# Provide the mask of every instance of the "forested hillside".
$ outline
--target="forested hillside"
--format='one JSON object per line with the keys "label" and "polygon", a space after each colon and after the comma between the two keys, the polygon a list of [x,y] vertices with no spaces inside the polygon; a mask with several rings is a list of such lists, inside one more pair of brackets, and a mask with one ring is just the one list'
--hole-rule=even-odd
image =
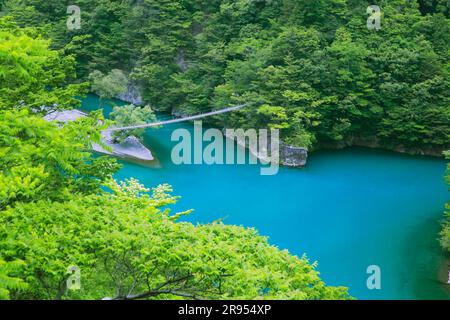
{"label": "forested hillside", "polygon": [[373,2],[358,0],[224,0],[194,1],[151,0],[139,1],[81,0],[76,3],[81,8],[82,24],[80,30],[69,31],[66,26],[68,1],[18,0],[3,0],[2,14],[13,15],[21,26],[38,26],[53,42],[52,46],[76,56],[78,75],[84,80],[94,71],[124,70],[143,89],[143,98],[155,108],[189,114],[244,102],[255,102],[258,106],[246,109],[230,117],[216,120],[229,126],[242,127],[272,127],[282,129],[282,140],[293,145],[312,148],[353,144],[378,145],[399,150],[440,154],[449,145],[449,71],[448,66],[450,35],[447,0],[408,1],[404,0],[378,1],[382,11],[381,31],[368,30],[366,8]]}
{"label": "forested hillside", "polygon": [[[79,106],[79,97],[96,88],[104,88],[105,97],[111,98],[129,81],[141,91],[144,102],[154,109],[181,114],[193,114],[247,102],[253,106],[214,120],[218,126],[281,129],[283,142],[311,149],[352,145],[369,145],[402,151],[439,155],[449,147],[450,99],[449,55],[450,33],[449,0],[385,1],[331,0],[77,0],[81,13],[81,29],[67,29],[67,6],[74,3],[64,0],[0,0],[0,299],[145,299],[350,299],[346,288],[326,286],[315,269],[317,264],[274,247],[254,229],[226,225],[219,222],[201,225],[180,222],[179,218],[191,212],[172,213],[166,206],[177,203],[170,186],[162,185],[150,190],[133,179],[118,183],[112,177],[121,167],[113,158],[93,156],[89,151],[94,143],[100,143],[102,130],[110,124],[97,110],[79,121],[59,126],[42,120],[42,115],[52,109],[70,109]],[[113,110],[112,119],[123,124],[149,115],[148,121],[156,120],[152,108],[127,106]],[[366,6],[377,3],[382,9],[381,30],[368,30]],[[68,266],[77,266],[83,271],[83,288],[72,291],[67,288]],[[450,224],[448,211],[440,239],[442,246],[448,252]]]}
{"label": "forested hillside", "polygon": [[[93,143],[101,143],[100,132],[109,125],[99,110],[80,120],[61,125],[45,121],[41,115],[49,108],[71,108],[79,102],[74,97],[84,93],[85,84],[69,85],[75,78],[73,58],[49,48],[49,41],[44,40],[35,27],[18,28],[10,18],[0,18],[0,299],[124,299],[315,299],[349,299],[347,288],[327,287],[320,279],[315,264],[272,246],[253,229],[226,225],[220,222],[198,225],[177,221],[189,212],[172,213],[168,206],[175,204],[178,198],[171,195],[171,186],[161,185],[150,190],[145,188],[135,179],[117,182],[112,178],[121,166],[111,157],[94,156],[90,151]],[[76,281],[76,270],[83,280],[82,285]]]}

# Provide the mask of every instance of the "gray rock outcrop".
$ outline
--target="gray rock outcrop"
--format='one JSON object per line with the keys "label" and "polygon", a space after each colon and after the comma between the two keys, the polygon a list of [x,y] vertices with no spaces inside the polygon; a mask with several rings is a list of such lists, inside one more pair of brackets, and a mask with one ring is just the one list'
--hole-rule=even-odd
{"label": "gray rock outcrop", "polygon": [[[102,131],[102,141],[103,147],[99,144],[93,144],[93,151],[118,157],[144,161],[152,161],[154,158],[150,150],[143,145],[136,136],[130,136],[120,143],[115,143],[110,131]],[[74,109],[75,110],[55,111],[44,116],[44,120],[51,122],[66,123],[71,121],[75,121],[83,117],[87,117],[87,114],[81,111]],[[105,149],[104,146],[108,147],[109,150]]]}
{"label": "gray rock outcrop", "polygon": [[127,102],[136,106],[142,106],[144,103],[142,96],[142,91],[140,87],[137,84],[130,82],[128,86],[127,91],[117,96],[117,99]]}
{"label": "gray rock outcrop", "polygon": [[292,167],[302,167],[306,166],[308,157],[308,151],[306,148],[298,147],[287,145],[282,143],[280,146],[280,154],[281,164],[285,166]]}
{"label": "gray rock outcrop", "polygon": [[102,143],[107,146],[112,150],[110,151],[106,150],[104,147],[98,144],[93,144],[93,150],[100,153],[121,157],[126,158],[131,158],[137,160],[150,161],[155,160],[150,150],[145,147],[135,136],[130,136],[126,138],[123,142],[119,143],[115,143],[110,131],[102,131]]}

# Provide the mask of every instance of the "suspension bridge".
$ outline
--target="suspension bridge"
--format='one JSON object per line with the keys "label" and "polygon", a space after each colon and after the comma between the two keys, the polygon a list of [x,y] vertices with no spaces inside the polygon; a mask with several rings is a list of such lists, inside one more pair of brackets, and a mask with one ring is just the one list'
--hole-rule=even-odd
{"label": "suspension bridge", "polygon": [[204,118],[236,111],[244,108],[250,105],[250,103],[240,105],[226,108],[206,113],[195,115],[174,119],[169,120],[143,124],[123,127],[112,127],[103,131],[108,132],[121,131],[146,128],[157,127],[166,125],[171,124],[183,122],[192,121]]}
{"label": "suspension bridge", "polygon": [[[129,158],[142,161],[152,161],[154,158],[150,150],[145,147],[136,137],[132,136],[129,137],[120,143],[115,142],[112,136],[113,132],[145,128],[157,127],[175,123],[198,120],[204,118],[240,110],[252,104],[250,103],[240,105],[226,108],[210,112],[174,119],[172,119],[150,123],[121,127],[111,127],[102,131],[102,143],[98,144],[94,143],[92,147],[94,151],[104,154],[116,156],[123,158]],[[87,114],[79,110],[73,109],[74,110],[57,111],[47,114],[44,118],[46,121],[53,122],[65,123],[78,120],[87,116]],[[104,148],[106,145],[107,149]]]}

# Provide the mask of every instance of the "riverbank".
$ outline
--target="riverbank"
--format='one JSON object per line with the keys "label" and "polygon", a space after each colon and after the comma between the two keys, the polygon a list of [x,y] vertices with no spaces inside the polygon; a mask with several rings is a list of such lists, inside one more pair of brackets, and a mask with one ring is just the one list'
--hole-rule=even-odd
{"label": "riverbank", "polygon": [[336,142],[321,143],[316,146],[315,150],[329,149],[332,150],[340,150],[351,147],[363,147],[377,150],[384,150],[396,152],[402,154],[412,155],[427,156],[438,157],[443,158],[443,152],[450,149],[450,145],[441,149],[429,147],[417,147],[413,148],[402,145],[394,145],[384,144],[380,142],[380,140],[375,137],[370,137],[366,138],[360,137],[353,137],[344,141]]}
{"label": "riverbank", "polygon": [[[249,165],[174,165],[171,161],[170,151],[177,142],[172,142],[170,138],[173,129],[193,130],[192,126],[188,123],[175,125],[166,130],[158,130],[146,135],[145,140],[161,158],[161,169],[154,170],[127,162],[115,177],[119,180],[135,177],[150,187],[163,183],[171,184],[175,194],[182,197],[178,203],[170,207],[173,213],[195,208],[194,213],[182,219],[194,223],[206,223],[222,219],[226,224],[241,225],[255,228],[269,239],[270,243],[301,257],[305,252],[312,261],[318,261],[318,268],[327,284],[349,286],[351,295],[359,299],[414,299],[420,297],[429,299],[440,298],[440,285],[436,280],[436,273],[439,260],[437,255],[438,245],[436,238],[440,214],[447,195],[447,190],[441,179],[446,161],[427,157],[415,157],[360,148],[337,151],[319,151],[311,154],[308,166],[301,170],[282,167],[276,176],[259,176],[259,166]],[[368,265],[380,265],[382,272],[382,290],[368,290],[366,286]],[[241,147],[236,152],[245,152]]]}
{"label": "riverbank", "polygon": [[[306,166],[309,153],[322,150],[340,150],[353,147],[362,147],[377,150],[383,150],[395,152],[401,154],[424,156],[429,156],[443,158],[443,152],[450,149],[450,145],[441,149],[429,147],[423,147],[417,148],[407,147],[403,145],[390,145],[381,143],[380,140],[375,137],[370,137],[366,138],[362,137],[352,137],[344,141],[337,142],[319,143],[309,150],[303,147],[289,145],[282,142],[280,142],[280,164],[283,166],[298,168]],[[266,161],[265,157],[261,157],[261,155],[252,151],[253,149],[246,145],[234,139],[240,146],[248,149],[251,154],[262,161]],[[175,118],[179,118],[186,117],[186,114],[177,110],[173,110],[171,115]],[[225,127],[222,131],[225,133]]]}
{"label": "riverbank", "polygon": [[450,254],[448,253],[443,253],[442,256],[442,261],[441,261],[438,275],[438,279],[449,296],[450,298]]}
{"label": "riverbank", "polygon": [[[306,166],[308,157],[308,150],[305,148],[297,147],[285,144],[282,142],[278,141],[279,147],[278,145],[279,156],[278,163],[283,166],[295,168],[302,168]],[[226,129],[223,129],[222,131],[227,139],[234,141],[238,145],[248,150],[251,155],[265,164],[273,162],[276,160],[271,154],[271,145],[272,141],[269,137],[267,141],[268,145],[267,148],[261,149],[261,146],[255,145],[251,146],[249,145],[250,141],[243,140],[237,139],[235,135],[228,134]]]}
{"label": "riverbank", "polygon": [[[102,131],[102,145],[98,144],[93,144],[93,150],[97,152],[118,157],[125,158],[130,158],[134,160],[145,161],[153,161],[154,159],[152,152],[142,143],[141,143],[137,137],[133,136],[129,136],[123,141],[119,143],[115,142],[110,131]],[[111,151],[107,150],[110,149]]]}
{"label": "riverbank", "polygon": [[[111,132],[109,131],[104,131],[100,134],[102,135],[101,144],[94,143],[92,146],[93,151],[103,154],[109,155],[125,159],[128,159],[146,162],[150,162],[155,160],[152,153],[144,144],[140,142],[138,138],[134,136],[130,136],[120,143],[115,142]],[[72,110],[54,111],[44,116],[44,120],[50,122],[65,123],[75,121],[81,118],[88,116],[88,113],[75,109]]]}
{"label": "riverbank", "polygon": [[[174,187],[174,194],[182,196],[178,204],[170,207],[173,212],[195,209],[194,213],[185,219],[195,223],[209,222],[226,218],[225,223],[254,227],[262,234],[268,236],[271,243],[300,256],[306,253],[312,261],[319,261],[318,270],[322,273],[327,284],[349,286],[351,294],[359,299],[394,299],[441,298],[441,283],[437,281],[437,271],[441,260],[436,253],[439,249],[436,239],[439,227],[437,221],[449,194],[441,178],[446,166],[445,161],[438,158],[410,156],[387,151],[354,147],[343,150],[317,150],[309,154],[308,166],[301,170],[281,168],[278,175],[267,177],[259,176],[259,166],[243,165],[237,166],[217,165],[177,166],[172,163],[171,151],[177,142],[171,141],[171,132],[180,128],[193,131],[191,123],[180,123],[158,130],[146,131],[144,142],[161,161],[161,166],[156,170],[128,160],[122,162],[123,168],[115,177],[119,180],[135,177],[150,187],[167,182]],[[367,290],[367,266],[377,264],[382,268],[383,280],[382,290]],[[92,110],[98,101],[96,97],[91,96],[83,102],[86,110]],[[106,117],[112,109],[108,106],[102,105]]]}

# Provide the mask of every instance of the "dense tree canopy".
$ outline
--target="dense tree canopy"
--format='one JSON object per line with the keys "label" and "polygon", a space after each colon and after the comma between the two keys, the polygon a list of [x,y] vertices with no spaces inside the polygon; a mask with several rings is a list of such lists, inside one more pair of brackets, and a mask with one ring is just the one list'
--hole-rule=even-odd
{"label": "dense tree canopy", "polygon": [[17,202],[28,202],[42,199],[57,200],[64,200],[69,194],[88,194],[98,191],[102,182],[119,168],[115,161],[102,157],[93,157],[88,151],[92,142],[100,142],[100,135],[99,130],[104,127],[98,125],[101,116],[97,113],[88,118],[67,125],[59,129],[55,124],[46,122],[39,117],[32,115],[26,110],[20,111],[0,111],[0,210],[12,205]]}
{"label": "dense tree canopy", "polygon": [[[135,180],[119,183],[112,178],[120,167],[113,158],[95,156],[89,151],[94,143],[101,143],[101,131],[111,124],[97,111],[76,121],[58,124],[45,121],[39,107],[71,108],[78,100],[73,97],[83,85],[69,85],[67,76],[74,65],[56,51],[49,49],[49,41],[41,39],[36,28],[18,29],[8,18],[0,20],[0,69],[3,79],[0,85],[2,92],[0,114],[0,299],[100,299],[108,297],[114,299],[206,298],[211,299],[349,299],[347,288],[325,286],[315,270],[316,264],[270,245],[256,230],[219,223],[200,225],[177,221],[191,211],[172,214],[168,207],[176,202],[169,186],[162,185],[148,191]],[[138,108],[130,106],[113,112],[118,123],[130,121],[127,117],[155,116],[148,107]],[[78,269],[81,273],[81,287],[75,290],[66,284],[73,275],[68,271]],[[64,103],[67,94],[70,102]]]}
{"label": "dense tree canopy", "polygon": [[38,35],[37,30],[32,28],[20,29],[8,18],[2,18],[0,22],[0,109],[20,108],[24,106],[36,110],[64,109],[79,104],[75,96],[81,94],[87,87],[83,84],[68,84],[75,80],[74,56],[63,56],[61,52],[49,49],[50,41],[44,39]]}
{"label": "dense tree canopy", "polygon": [[[16,258],[25,262],[22,270],[18,274],[29,283],[28,289],[12,290],[12,298],[36,298],[45,299],[78,298],[100,299],[106,297],[123,299],[164,297],[253,299],[257,298],[298,299],[342,299],[348,297],[345,289],[326,287],[305,258],[300,259],[268,244],[266,239],[258,235],[255,230],[217,224],[195,226],[189,223],[175,222],[176,218],[160,208],[176,200],[165,193],[167,187],[162,186],[153,191],[152,196],[148,196],[133,180],[130,184],[116,185],[112,181],[114,193],[69,198],[63,203],[44,201],[18,205],[0,214],[0,248],[6,259]],[[78,291],[67,291],[67,268],[73,264],[81,269],[82,289]]]}
{"label": "dense tree canopy", "polygon": [[371,2],[360,0],[305,1],[291,0],[255,1],[251,0],[178,1],[160,0],[133,1],[83,0],[78,1],[82,14],[82,29],[75,31],[65,29],[66,1],[6,0],[3,10],[23,24],[40,25],[54,41],[54,46],[76,55],[79,74],[86,76],[94,70],[108,72],[113,68],[130,72],[134,80],[143,85],[145,101],[160,109],[195,113],[245,101],[258,102],[262,109],[248,108],[233,116],[216,119],[230,126],[249,127],[275,126],[281,128],[283,140],[294,145],[312,147],[363,143],[413,151],[438,154],[449,146],[449,91],[448,57],[450,38],[447,0],[433,1],[384,1],[380,3],[382,11],[382,26],[380,31],[368,30],[366,8]]}
{"label": "dense tree canopy", "polygon": [[[272,246],[254,230],[217,223],[197,226],[177,221],[179,214],[171,215],[166,206],[175,202],[168,186],[160,186],[150,193],[135,180],[119,185],[111,178],[118,168],[116,161],[87,153],[93,142],[100,142],[100,130],[107,124],[99,113],[60,127],[42,120],[35,112],[72,108],[80,102],[76,98],[89,88],[83,81],[91,80],[93,89],[105,97],[112,97],[125,89],[129,80],[141,86],[145,102],[161,110],[196,113],[244,102],[255,102],[255,106],[214,120],[221,125],[248,128],[270,127],[280,129],[285,143],[312,148],[353,144],[368,144],[419,152],[436,153],[449,148],[449,59],[450,29],[447,0],[380,1],[382,12],[381,31],[369,30],[366,25],[368,0],[216,0],[206,1],[184,0],[77,0],[82,16],[81,30],[67,30],[67,0],[1,0],[0,25],[0,298],[35,299],[104,298],[239,298],[334,299],[349,298],[346,289],[325,286],[314,269],[315,265]],[[119,123],[128,123],[152,116],[151,110],[129,107],[113,112]],[[73,265],[81,267],[83,286],[79,291],[67,291],[67,268]],[[442,245],[449,249],[449,223],[442,230]]]}
{"label": "dense tree canopy", "polygon": [[[114,122],[115,127],[124,127],[138,125],[142,125],[147,123],[156,122],[157,119],[155,114],[150,106],[139,107],[132,105],[125,105],[127,106],[114,107],[110,115],[110,119]],[[139,128],[139,129],[126,130],[118,131],[113,132],[113,136],[116,140],[120,142],[130,136],[134,136],[140,139],[142,139],[146,129]]]}
{"label": "dense tree canopy", "polygon": [[[152,190],[151,194],[135,180],[119,184],[110,178],[118,167],[112,159],[94,157],[84,150],[99,135],[98,118],[91,117],[59,127],[25,111],[0,111],[0,297],[19,299],[99,299],[107,297],[122,299],[155,298],[224,298],[335,299],[348,299],[346,288],[326,287],[306,258],[298,258],[271,245],[253,229],[223,225],[219,223],[195,226],[191,223],[177,222],[179,217],[187,212],[172,215],[167,206],[176,202],[176,197],[169,195],[170,187],[163,185]],[[71,265],[82,269],[82,290],[73,291],[67,289],[67,270]]]}
{"label": "dense tree canopy", "polygon": [[91,90],[95,93],[102,99],[106,98],[110,99],[114,98],[123,93],[127,90],[128,86],[128,78],[121,70],[115,69],[105,75],[101,71],[95,70],[89,75],[89,79],[91,83]]}

